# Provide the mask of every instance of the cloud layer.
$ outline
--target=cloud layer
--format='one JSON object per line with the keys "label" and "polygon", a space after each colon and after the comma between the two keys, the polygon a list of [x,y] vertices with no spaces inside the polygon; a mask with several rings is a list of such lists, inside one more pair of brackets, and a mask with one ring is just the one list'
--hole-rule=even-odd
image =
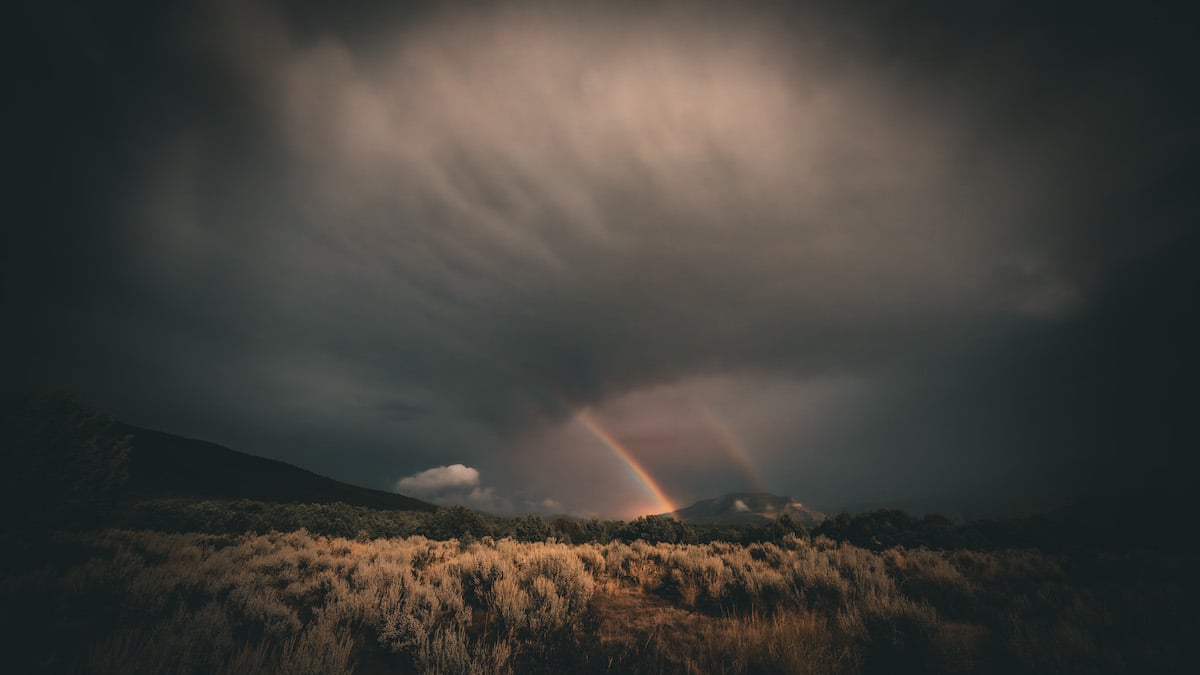
{"label": "cloud layer", "polygon": [[1080,385],[1079,372],[1102,369],[1137,338],[1096,326],[1127,311],[1115,298],[1180,239],[1188,203],[1169,185],[1189,138],[1177,121],[1188,118],[1157,52],[1111,54],[1091,36],[1125,30],[1136,45],[1138,23],[1097,16],[1091,33],[1063,34],[1036,12],[933,6],[922,12],[692,3],[573,5],[533,2],[345,10],[232,2],[163,11],[153,33],[177,39],[110,35],[108,80],[126,106],[97,111],[95,153],[115,165],[72,176],[92,200],[56,218],[79,231],[45,240],[82,242],[61,280],[29,266],[30,307],[46,333],[30,339],[29,377],[66,379],[127,418],[277,456],[355,481],[507,512],[535,509],[629,515],[654,507],[630,470],[573,419],[585,407],[680,501],[764,486],[820,505],[978,498],[992,505],[1021,501],[1014,484],[1042,495],[1061,492],[1093,441],[1100,389]]}

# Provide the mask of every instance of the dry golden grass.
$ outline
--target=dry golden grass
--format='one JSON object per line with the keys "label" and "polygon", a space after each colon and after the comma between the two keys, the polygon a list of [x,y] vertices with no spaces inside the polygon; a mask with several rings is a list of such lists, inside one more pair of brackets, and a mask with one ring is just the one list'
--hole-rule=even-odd
{"label": "dry golden grass", "polygon": [[800,673],[887,672],[1118,672],[1133,665],[1130,656],[1102,639],[1120,611],[1087,590],[1068,584],[1059,559],[1029,551],[985,553],[893,549],[877,553],[828,540],[788,537],[778,545],[563,544],[484,539],[470,544],[416,538],[365,540],[317,537],[303,531],[235,537],[119,531],[69,536],[76,562],[5,576],[1,590],[5,601],[52,608],[30,645],[29,668],[49,672],[128,673],[307,673],[396,672],[453,673],[574,672]]}

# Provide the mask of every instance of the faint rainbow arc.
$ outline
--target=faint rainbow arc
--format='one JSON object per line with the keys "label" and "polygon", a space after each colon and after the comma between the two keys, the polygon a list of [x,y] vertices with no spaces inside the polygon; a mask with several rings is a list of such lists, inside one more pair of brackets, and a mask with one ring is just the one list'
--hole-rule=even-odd
{"label": "faint rainbow arc", "polygon": [[614,438],[590,415],[585,411],[579,411],[576,416],[580,423],[593,435],[602,442],[624,463],[629,467],[658,502],[664,513],[670,515],[676,510],[673,504],[650,474],[639,463],[625,447]]}
{"label": "faint rainbow arc", "polygon": [[758,492],[770,492],[769,487],[755,468],[747,450],[720,416],[708,405],[700,405],[699,407],[706,424],[716,436],[719,443],[738,467],[743,475],[744,479]]}

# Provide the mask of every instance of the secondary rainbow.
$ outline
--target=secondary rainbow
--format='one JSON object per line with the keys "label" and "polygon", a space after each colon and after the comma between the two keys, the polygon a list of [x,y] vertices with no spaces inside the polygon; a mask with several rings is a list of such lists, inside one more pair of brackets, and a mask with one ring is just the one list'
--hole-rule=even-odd
{"label": "secondary rainbow", "polygon": [[592,416],[585,411],[579,411],[576,416],[580,423],[593,435],[607,446],[621,461],[627,465],[652,495],[666,514],[672,514],[676,509],[658,484],[625,447],[608,433]]}
{"label": "secondary rainbow", "polygon": [[699,405],[701,415],[710,431],[716,436],[718,443],[737,466],[747,484],[757,492],[770,492],[769,488],[755,468],[748,452],[724,420],[708,405]]}

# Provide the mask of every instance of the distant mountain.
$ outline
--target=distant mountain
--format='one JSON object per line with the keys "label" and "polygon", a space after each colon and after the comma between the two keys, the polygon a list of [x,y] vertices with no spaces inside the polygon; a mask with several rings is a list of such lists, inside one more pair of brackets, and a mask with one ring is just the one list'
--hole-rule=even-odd
{"label": "distant mountain", "polygon": [[129,481],[125,487],[126,499],[133,501],[160,498],[220,499],[246,499],[266,502],[341,503],[378,509],[430,511],[436,509],[434,505],[403,495],[352,485],[319,475],[287,463],[235,451],[216,444],[124,424],[115,423],[113,433],[130,436]]}
{"label": "distant mountain", "polygon": [[786,514],[798,523],[810,527],[816,526],[827,518],[824,513],[808,507],[790,497],[774,495],[769,493],[731,493],[722,496],[699,501],[692,505],[675,511],[673,515],[682,521],[704,524],[752,524],[774,519]]}

